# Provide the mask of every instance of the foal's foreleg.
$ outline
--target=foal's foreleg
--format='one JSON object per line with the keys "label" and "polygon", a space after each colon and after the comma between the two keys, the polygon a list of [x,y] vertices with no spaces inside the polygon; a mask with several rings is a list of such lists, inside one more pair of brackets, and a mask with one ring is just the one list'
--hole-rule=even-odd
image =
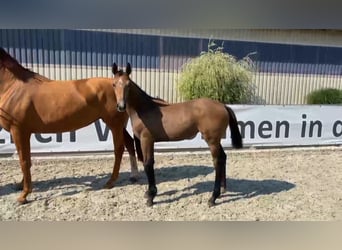
{"label": "foal's foreleg", "polygon": [[[224,188],[226,184],[225,176],[226,160],[226,155],[221,145],[222,144],[217,144],[213,145],[209,145],[212,156],[215,169],[215,178],[214,189],[211,197],[208,202],[209,206],[210,207],[214,205],[215,205],[215,200],[220,196],[221,192],[220,187],[221,189],[221,184],[222,184]],[[223,182],[224,179],[224,184]]]}
{"label": "foal's foreleg", "polygon": [[152,206],[153,204],[153,200],[155,197],[157,193],[157,189],[155,181],[154,166],[154,160],[155,159],[151,158],[145,162],[144,163],[144,170],[146,174],[148,181],[148,189],[145,194],[145,198],[147,198],[147,206]]}
{"label": "foal's foreleg", "polygon": [[154,146],[153,142],[146,138],[141,140],[141,143],[144,161],[143,163],[144,167],[144,170],[148,180],[148,189],[145,194],[145,198],[147,198],[147,206],[152,206],[153,204],[153,200],[157,194],[157,189],[155,180],[154,167]]}

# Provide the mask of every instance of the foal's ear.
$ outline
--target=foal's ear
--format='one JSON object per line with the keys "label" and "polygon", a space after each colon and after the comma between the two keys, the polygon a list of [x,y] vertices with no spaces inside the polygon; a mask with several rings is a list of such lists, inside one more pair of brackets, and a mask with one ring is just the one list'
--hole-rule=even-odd
{"label": "foal's ear", "polygon": [[118,67],[116,63],[114,62],[112,66],[112,73],[115,75],[118,71]]}
{"label": "foal's ear", "polygon": [[131,72],[131,67],[130,63],[127,63],[126,70],[126,72],[129,76]]}
{"label": "foal's ear", "polygon": [[7,53],[1,46],[0,49],[0,58],[5,57],[3,56],[7,55]]}

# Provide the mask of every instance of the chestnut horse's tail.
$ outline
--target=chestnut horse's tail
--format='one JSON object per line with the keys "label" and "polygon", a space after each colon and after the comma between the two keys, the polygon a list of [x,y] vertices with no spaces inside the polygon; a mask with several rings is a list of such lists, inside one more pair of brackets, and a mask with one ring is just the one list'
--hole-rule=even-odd
{"label": "chestnut horse's tail", "polygon": [[143,156],[141,146],[140,139],[138,139],[134,134],[134,138],[136,149],[137,154],[138,158],[139,161],[143,162]]}
{"label": "chestnut horse's tail", "polygon": [[233,110],[229,107],[225,105],[225,107],[229,115],[229,125],[231,133],[232,145],[235,148],[241,148],[243,147],[242,138],[238,125],[237,119]]}

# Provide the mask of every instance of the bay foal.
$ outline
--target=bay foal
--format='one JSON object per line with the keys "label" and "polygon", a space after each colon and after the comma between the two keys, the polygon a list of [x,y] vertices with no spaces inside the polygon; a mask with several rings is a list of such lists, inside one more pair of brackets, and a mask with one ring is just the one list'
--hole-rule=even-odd
{"label": "bay foal", "polygon": [[228,124],[230,128],[233,148],[242,148],[242,138],[237,123],[236,117],[232,109],[219,102],[205,98],[198,99],[181,103],[171,104],[162,101],[158,101],[147,94],[137,85],[130,79],[131,67],[128,63],[125,71],[119,70],[114,62],[112,70],[114,76],[113,85],[117,101],[117,110],[121,112],[126,111],[130,117],[136,142],[137,151],[141,149],[143,157],[143,162],[144,168],[148,181],[148,189],[146,193],[148,207],[153,205],[153,200],[157,193],[154,170],[154,143],[161,141],[174,141],[194,138],[199,131],[207,143],[212,156],[215,169],[215,180],[214,189],[211,197],[208,202],[210,207],[214,205],[221,192],[220,187],[226,189],[226,155],[221,145],[221,138],[225,134]]}

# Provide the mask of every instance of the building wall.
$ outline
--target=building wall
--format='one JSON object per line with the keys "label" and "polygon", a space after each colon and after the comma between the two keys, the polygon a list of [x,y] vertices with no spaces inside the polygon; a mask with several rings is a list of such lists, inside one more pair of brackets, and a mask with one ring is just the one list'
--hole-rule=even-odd
{"label": "building wall", "polygon": [[342,31],[310,30],[154,30],[137,30],[121,29],[119,30],[0,30],[0,44],[23,65],[41,74],[53,79],[60,80],[86,78],[99,76],[104,77],[111,77],[111,66],[114,61],[123,68],[129,61],[133,67],[132,79],[150,94],[173,102],[182,101],[177,90],[177,80],[184,63],[207,49],[207,45],[210,37],[214,39],[219,44],[223,43],[225,51],[239,58],[255,52],[251,57],[256,64],[256,71],[253,78],[259,103],[268,104],[305,104],[305,96],[312,90],[324,87],[342,88]]}

